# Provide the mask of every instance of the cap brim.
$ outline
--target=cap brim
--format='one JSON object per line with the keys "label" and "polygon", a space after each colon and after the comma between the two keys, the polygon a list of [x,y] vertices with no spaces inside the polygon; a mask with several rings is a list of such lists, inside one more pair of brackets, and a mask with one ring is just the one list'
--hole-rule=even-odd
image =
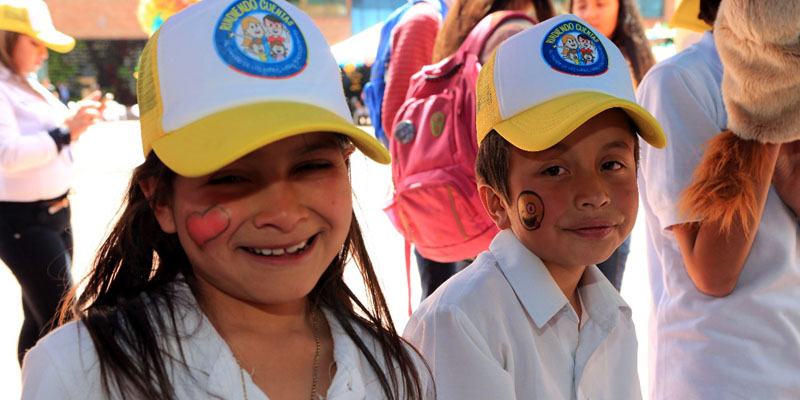
{"label": "cap brim", "polygon": [[549,148],[558,143],[591,118],[606,110],[614,108],[622,109],[633,121],[637,128],[638,134],[648,143],[657,148],[664,148],[666,144],[666,137],[661,127],[652,115],[635,103],[606,94],[597,92],[579,92],[557,98],[522,112],[498,124],[494,128],[498,133],[515,146],[525,151],[541,151]]}
{"label": "cap brim", "polygon": [[50,31],[37,32],[34,36],[43,43],[50,49],[62,53],[66,53],[72,50],[75,46],[75,42],[74,38],[55,30]]}
{"label": "cap brim", "polygon": [[712,30],[712,27],[698,17],[700,11],[699,0],[683,0],[673,14],[668,23],[669,28],[681,28],[691,30],[697,32],[703,32],[708,30]]}
{"label": "cap brim", "polygon": [[337,114],[313,105],[291,102],[265,102],[245,105],[224,110],[203,118],[168,134],[153,143],[153,149],[161,160],[172,170],[181,176],[194,177],[208,174],[263,146],[291,136],[313,132],[326,132],[339,133],[348,137],[365,155],[382,164],[390,164],[391,158],[385,147],[367,132],[357,127]]}

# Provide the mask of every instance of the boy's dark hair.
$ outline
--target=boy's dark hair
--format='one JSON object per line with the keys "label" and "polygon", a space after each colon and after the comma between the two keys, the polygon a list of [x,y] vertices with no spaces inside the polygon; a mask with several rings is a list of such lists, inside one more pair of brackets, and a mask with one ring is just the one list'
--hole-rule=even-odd
{"label": "boy's dark hair", "polygon": [[[482,140],[477,156],[475,170],[478,183],[485,183],[499,193],[502,193],[507,201],[510,197],[510,193],[508,187],[508,179],[510,167],[510,150],[513,145],[498,133],[494,129]],[[640,144],[632,120],[631,123],[634,128],[634,158],[636,171],[638,172]]]}
{"label": "boy's dark hair", "polygon": [[266,15],[263,19],[264,22],[269,21],[275,23],[282,23],[282,20],[276,16],[274,15],[268,14],[270,15]]}
{"label": "boy's dark hair", "polygon": [[509,159],[510,149],[512,145],[493,129],[482,141],[477,155],[475,168],[477,181],[488,185],[498,192],[503,194],[506,199],[509,199],[508,185]]}
{"label": "boy's dark hair", "polygon": [[721,0],[700,0],[700,10],[698,16],[700,19],[707,23],[711,26],[713,26],[716,19],[717,12],[720,4]]}

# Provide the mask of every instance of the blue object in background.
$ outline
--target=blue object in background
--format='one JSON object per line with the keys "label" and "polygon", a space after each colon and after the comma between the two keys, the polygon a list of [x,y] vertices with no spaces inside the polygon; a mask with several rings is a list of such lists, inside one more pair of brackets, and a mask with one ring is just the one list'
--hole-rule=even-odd
{"label": "blue object in background", "polygon": [[392,13],[396,9],[406,3],[406,0],[352,0],[351,19],[351,33],[356,34],[376,24],[380,23]]}

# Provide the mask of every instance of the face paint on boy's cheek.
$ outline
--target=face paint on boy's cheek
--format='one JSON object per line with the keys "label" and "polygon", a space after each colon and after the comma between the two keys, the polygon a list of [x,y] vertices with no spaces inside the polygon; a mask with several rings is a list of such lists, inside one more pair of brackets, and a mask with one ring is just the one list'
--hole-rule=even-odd
{"label": "face paint on boy's cheek", "polygon": [[544,215],[544,205],[542,200],[539,195],[532,191],[522,191],[518,198],[518,213],[522,224],[525,229],[531,231],[538,229],[541,225]]}
{"label": "face paint on boy's cheek", "polygon": [[191,213],[187,218],[186,224],[187,230],[191,238],[199,247],[203,247],[206,243],[222,234],[228,227],[230,223],[230,216],[227,210],[220,205],[216,205],[211,207],[202,213],[198,212]]}

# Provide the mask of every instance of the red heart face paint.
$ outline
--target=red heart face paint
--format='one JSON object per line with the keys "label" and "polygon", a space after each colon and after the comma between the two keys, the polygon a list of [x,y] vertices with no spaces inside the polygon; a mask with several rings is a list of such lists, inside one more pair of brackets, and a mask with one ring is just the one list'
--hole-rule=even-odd
{"label": "red heart face paint", "polygon": [[191,238],[199,247],[203,247],[206,243],[222,234],[228,227],[230,223],[230,215],[225,209],[218,205],[214,205],[203,213],[195,212],[188,215],[187,222],[187,230]]}
{"label": "red heart face paint", "polygon": [[518,213],[523,226],[528,230],[531,231],[538,229],[541,225],[544,215],[544,205],[542,200],[539,195],[531,191],[522,191],[518,198]]}

